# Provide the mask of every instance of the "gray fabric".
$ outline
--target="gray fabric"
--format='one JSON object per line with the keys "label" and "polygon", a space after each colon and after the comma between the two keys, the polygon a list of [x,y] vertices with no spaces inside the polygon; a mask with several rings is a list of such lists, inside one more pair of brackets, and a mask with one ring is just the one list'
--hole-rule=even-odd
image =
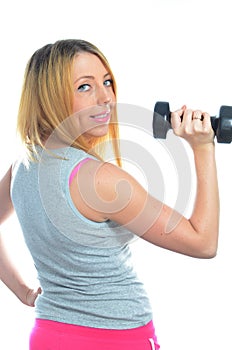
{"label": "gray fabric", "polygon": [[59,159],[41,151],[41,158],[39,162],[32,162],[27,166],[21,161],[17,162],[13,170],[11,192],[12,200],[28,247],[34,261],[38,276],[43,292],[36,301],[36,317],[85,326],[112,329],[127,329],[141,326],[149,322],[152,318],[151,307],[146,293],[133,268],[129,243],[135,239],[133,234],[111,221],[100,223],[94,222],[82,216],[75,207],[70,197],[68,181],[72,169],[83,159],[90,156],[81,151],[70,147],[61,149],[55,152],[65,159]]}

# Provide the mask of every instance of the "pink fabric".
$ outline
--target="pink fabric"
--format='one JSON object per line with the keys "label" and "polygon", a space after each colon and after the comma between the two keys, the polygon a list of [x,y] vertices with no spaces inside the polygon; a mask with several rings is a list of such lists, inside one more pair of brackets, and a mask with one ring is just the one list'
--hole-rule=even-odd
{"label": "pink fabric", "polygon": [[160,348],[157,342],[152,321],[146,325],[138,328],[125,330],[115,330],[101,329],[79,326],[66,324],[48,320],[37,319],[36,321],[30,337],[30,350],[100,350],[121,350],[119,349],[128,350],[157,350]]}
{"label": "pink fabric", "polygon": [[91,159],[92,158],[84,158],[83,160],[79,162],[75,168],[73,169],[69,178],[69,185],[70,185],[74,178],[74,177],[82,165],[87,162],[87,161]]}

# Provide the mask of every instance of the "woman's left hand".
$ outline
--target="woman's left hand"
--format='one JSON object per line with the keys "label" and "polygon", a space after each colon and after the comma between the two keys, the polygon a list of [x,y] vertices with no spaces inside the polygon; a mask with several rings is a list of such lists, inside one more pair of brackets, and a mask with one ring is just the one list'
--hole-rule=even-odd
{"label": "woman's left hand", "polygon": [[25,301],[23,301],[24,304],[28,306],[33,307],[35,306],[35,300],[37,299],[38,295],[42,293],[42,289],[39,287],[38,286],[37,290],[31,289],[28,290],[26,296]]}

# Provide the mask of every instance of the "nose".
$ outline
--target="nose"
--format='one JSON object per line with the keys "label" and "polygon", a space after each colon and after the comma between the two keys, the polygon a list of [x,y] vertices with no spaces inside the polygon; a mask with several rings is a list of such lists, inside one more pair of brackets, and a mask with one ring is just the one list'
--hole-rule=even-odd
{"label": "nose", "polygon": [[109,104],[112,100],[112,90],[104,86],[103,87],[99,87],[97,90],[97,104],[100,105],[105,105]]}

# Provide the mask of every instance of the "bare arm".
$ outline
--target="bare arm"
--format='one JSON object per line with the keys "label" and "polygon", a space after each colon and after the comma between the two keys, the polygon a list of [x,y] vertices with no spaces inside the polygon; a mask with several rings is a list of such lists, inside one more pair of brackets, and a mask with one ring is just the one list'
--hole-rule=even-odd
{"label": "bare arm", "polygon": [[[73,200],[78,209],[87,217],[96,221],[103,221],[109,219],[116,221],[144,239],[158,246],[187,255],[200,258],[210,258],[215,256],[217,250],[219,217],[219,201],[213,137],[213,132],[208,114],[204,113],[204,122],[192,120],[193,115],[200,113],[182,109],[173,114],[173,128],[175,133],[188,141],[193,148],[197,178],[197,191],[195,204],[191,218],[186,218],[147,193],[145,189],[130,175],[113,165],[105,163],[99,166],[99,162],[91,161],[83,165],[77,176],[78,186],[74,180],[70,189]],[[180,117],[185,110],[184,117],[182,123]]]}
{"label": "bare arm", "polygon": [[[0,232],[0,278],[3,283],[25,304],[29,306],[34,306],[34,302],[37,296],[41,291],[40,289],[36,290],[30,289],[23,280],[15,267],[12,263],[7,253],[2,237]],[[10,195],[11,169],[10,168],[6,174],[0,182],[0,226],[13,212],[13,207]]]}

